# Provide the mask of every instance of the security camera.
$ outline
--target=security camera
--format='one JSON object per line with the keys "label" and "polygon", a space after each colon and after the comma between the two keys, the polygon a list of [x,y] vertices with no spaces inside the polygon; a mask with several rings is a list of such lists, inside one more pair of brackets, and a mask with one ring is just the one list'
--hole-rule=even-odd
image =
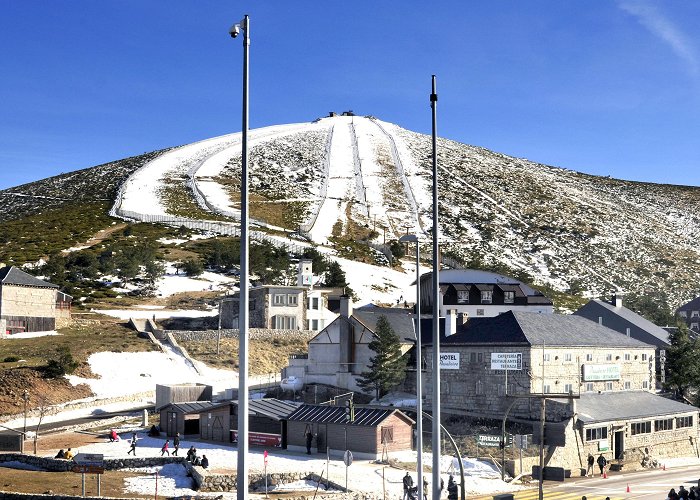
{"label": "security camera", "polygon": [[239,24],[235,24],[230,28],[229,32],[232,38],[236,38],[240,33],[240,26]]}

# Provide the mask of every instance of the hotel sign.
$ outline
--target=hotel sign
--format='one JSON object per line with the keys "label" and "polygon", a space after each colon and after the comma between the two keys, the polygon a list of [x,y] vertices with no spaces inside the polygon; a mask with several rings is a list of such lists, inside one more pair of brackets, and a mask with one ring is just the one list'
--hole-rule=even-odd
{"label": "hotel sign", "polygon": [[593,365],[583,364],[583,380],[587,382],[590,381],[599,381],[618,380],[621,378],[620,373],[620,366],[615,364],[599,365]]}
{"label": "hotel sign", "polygon": [[440,353],[440,369],[449,369],[458,370],[460,366],[460,353]]}
{"label": "hotel sign", "polygon": [[522,353],[491,353],[491,370],[522,370]]}

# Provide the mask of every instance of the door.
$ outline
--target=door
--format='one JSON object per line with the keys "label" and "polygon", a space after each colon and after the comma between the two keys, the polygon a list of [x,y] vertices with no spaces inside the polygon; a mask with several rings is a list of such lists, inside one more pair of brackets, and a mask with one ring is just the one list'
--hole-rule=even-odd
{"label": "door", "polygon": [[624,430],[614,432],[614,458],[621,461],[624,457]]}
{"label": "door", "polygon": [[327,449],[327,439],[326,441],[327,433],[327,424],[319,424],[318,426],[317,435],[316,440],[317,438],[317,453],[326,453]]}
{"label": "door", "polygon": [[174,436],[177,431],[177,412],[167,412],[166,417],[166,423],[167,427],[166,432],[167,436]]}

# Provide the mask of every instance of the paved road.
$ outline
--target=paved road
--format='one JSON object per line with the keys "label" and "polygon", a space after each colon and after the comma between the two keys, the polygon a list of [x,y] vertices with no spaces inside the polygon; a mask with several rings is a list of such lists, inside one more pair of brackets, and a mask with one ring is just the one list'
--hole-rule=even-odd
{"label": "paved road", "polygon": [[[628,499],[641,500],[665,500],[671,487],[678,490],[681,483],[687,490],[692,486],[698,486],[700,478],[700,466],[692,466],[675,468],[664,471],[660,469],[627,473],[617,473],[604,479],[598,477],[592,478],[580,478],[569,480],[563,483],[545,482],[544,498],[548,500],[580,500],[582,496],[586,496],[588,500],[604,500],[607,496],[612,500]],[[514,493],[515,500],[538,500],[538,490],[535,482],[535,488]],[[489,495],[478,498],[493,498]]]}

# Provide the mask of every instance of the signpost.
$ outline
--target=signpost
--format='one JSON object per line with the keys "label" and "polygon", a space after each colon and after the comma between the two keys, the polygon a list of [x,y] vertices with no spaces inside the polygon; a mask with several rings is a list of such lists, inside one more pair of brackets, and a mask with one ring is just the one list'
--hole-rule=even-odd
{"label": "signpost", "polygon": [[97,496],[101,496],[101,490],[100,475],[104,473],[104,456],[101,454],[78,453],[73,459],[76,464],[72,469],[74,473],[81,473],[82,495],[85,496],[85,473],[96,474],[97,478]]}
{"label": "signpost", "polygon": [[267,475],[268,455],[268,451],[264,449],[264,455],[263,453],[264,459],[264,465],[265,485],[265,498],[268,498],[268,482]]}
{"label": "signpost", "polygon": [[344,453],[343,460],[346,467],[346,477],[345,485],[346,493],[348,490],[348,469],[351,464],[352,464],[353,460],[353,455],[351,451],[347,449]]}

